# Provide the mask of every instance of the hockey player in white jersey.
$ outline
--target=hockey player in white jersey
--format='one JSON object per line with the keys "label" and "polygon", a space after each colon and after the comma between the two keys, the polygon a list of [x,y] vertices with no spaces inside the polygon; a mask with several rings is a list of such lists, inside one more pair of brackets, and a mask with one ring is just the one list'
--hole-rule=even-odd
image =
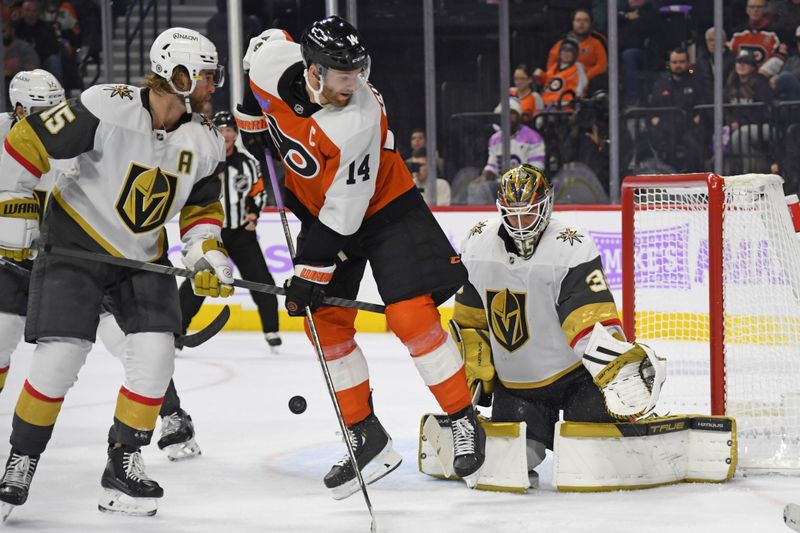
{"label": "hockey player in white jersey", "polygon": [[[11,355],[23,336],[29,286],[29,275],[24,272],[32,269],[32,261],[26,260],[18,265],[23,269],[16,269],[12,264],[0,269],[0,392],[3,388],[10,366]],[[33,113],[53,107],[65,100],[64,90],[56,78],[50,73],[41,69],[30,71],[21,71],[14,76],[9,86],[9,98],[13,108],[12,112],[0,115],[0,135],[4,139],[13,125],[19,120]],[[165,451],[171,461],[200,455],[200,450],[194,438],[194,429],[190,415],[182,409],[174,384],[170,382],[160,413],[162,424],[158,446]],[[97,333],[107,349],[122,362],[125,352],[125,336],[110,311],[104,307]],[[74,159],[51,161],[51,170],[41,177],[35,191],[41,210],[45,207],[47,198],[59,175],[76,171],[74,167]]]}
{"label": "hockey player in white jersey", "polygon": [[[451,328],[465,358],[468,380],[473,389],[481,381],[484,399],[492,403],[492,422],[527,422],[527,468],[532,471],[545,457],[545,450],[553,447],[555,425],[562,410],[565,420],[587,422],[612,422],[616,419],[642,415],[654,405],[664,375],[652,367],[655,362],[637,345],[611,365],[613,357],[599,356],[591,345],[608,344],[606,335],[625,340],[622,328],[594,241],[586,230],[567,225],[552,217],[553,192],[545,175],[533,166],[520,164],[501,176],[497,204],[501,217],[475,224],[462,246],[461,258],[469,272],[469,282],[457,295]],[[635,369],[635,375],[619,368]]]}
{"label": "hockey player in white jersey", "polygon": [[[74,248],[167,264],[165,222],[179,214],[185,266],[195,271],[195,291],[210,296],[228,296],[233,292],[231,270],[219,236],[223,216],[216,168],[224,159],[223,140],[212,124],[196,113],[222,80],[213,43],[193,30],[173,27],[158,36],[150,50],[152,70],[143,89],[124,85],[97,85],[76,98],[19,121],[8,134],[0,163],[0,255],[18,260],[28,258],[40,239],[44,246]],[[105,490],[98,504],[101,510],[153,515],[164,490],[145,473],[139,447],[149,443],[174,366],[173,336],[181,327],[175,279],[143,271],[129,270],[96,262],[73,259],[46,252],[35,261],[31,280],[25,339],[37,343],[28,376],[16,406],[11,437],[12,447],[0,487],[0,500],[9,505],[24,504],[40,456],[48,443],[63,400],[94,342],[102,298],[110,298],[127,339],[124,382],[118,394],[113,426],[109,435],[108,461],[100,483]],[[60,180],[53,190],[39,233],[39,207],[32,193],[40,177],[50,170],[50,159],[77,158],[78,173]]]}

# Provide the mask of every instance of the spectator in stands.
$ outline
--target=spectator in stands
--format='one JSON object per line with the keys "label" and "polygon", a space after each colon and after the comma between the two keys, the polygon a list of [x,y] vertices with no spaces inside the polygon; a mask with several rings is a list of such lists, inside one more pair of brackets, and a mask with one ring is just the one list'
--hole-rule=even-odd
{"label": "spectator in stands", "polygon": [[[713,101],[714,68],[714,54],[715,32],[714,27],[709,27],[705,33],[705,47],[699,47],[694,70],[701,87],[703,103],[709,103]],[[726,44],[726,35],[723,30],[722,36],[723,48],[723,84],[733,70],[735,59],[735,55]]]}
{"label": "spectator in stands", "polygon": [[[767,154],[771,152],[770,142],[770,130],[768,110],[761,107],[732,109],[728,116],[730,133],[730,150],[741,162],[741,167],[736,168],[735,172],[747,172],[766,171],[771,166],[766,162]],[[724,93],[726,102],[734,104],[773,103],[773,94],[767,79],[757,73],[758,63],[754,54],[746,50],[741,50],[737,56],[734,70],[726,82]]]}
{"label": "spectator in stands", "polygon": [[[509,103],[511,128],[510,151],[510,162],[511,166],[523,163],[527,163],[543,170],[545,162],[545,144],[538,132],[521,123],[521,106],[519,100],[515,98],[510,98]],[[487,162],[480,176],[468,186],[468,204],[473,205],[480,205],[493,204],[497,194],[497,179],[499,175],[499,169],[503,166],[502,157],[502,131],[497,131],[489,139]],[[496,114],[500,112],[502,106],[498,105],[495,109]]]}
{"label": "spectator in stands", "polygon": [[[425,146],[414,150],[411,157],[405,161],[411,173],[417,188],[422,194],[426,202],[430,202],[428,196],[425,192],[428,181],[428,175],[427,154]],[[437,178],[436,183],[436,201],[435,205],[442,206],[449,206],[451,202],[451,189],[449,183],[445,180],[441,178]]]}
{"label": "spectator in stands", "polygon": [[[427,149],[426,133],[423,128],[413,128],[410,139],[410,147],[412,156],[413,158],[413,153],[420,149],[425,150]],[[442,175],[444,171],[444,162],[437,149],[437,165],[438,175]],[[411,157],[406,159],[407,164],[410,161]]]}
{"label": "spectator in stands", "polygon": [[5,85],[7,90],[11,80],[20,71],[32,70],[41,66],[39,58],[33,46],[24,41],[16,39],[13,25],[7,13],[4,13],[2,19],[2,36],[4,48],[4,61]]}
{"label": "spectator in stands", "polygon": [[645,0],[628,0],[627,5],[618,12],[619,49],[621,53],[622,79],[625,100],[628,105],[638,105],[639,97],[638,85],[639,81],[639,73],[646,68],[646,53],[650,40],[659,30],[659,22],[658,15],[653,5]]}
{"label": "spectator in stands", "polygon": [[[786,59],[777,75],[770,76],[770,86],[774,90],[775,99],[785,101],[793,101],[800,100],[800,57],[798,57],[797,48],[793,53],[787,53]],[[795,43],[800,39],[800,26],[798,26],[792,39]]]}
{"label": "spectator in stands", "polygon": [[61,58],[61,48],[53,27],[40,19],[41,3],[37,0],[26,0],[22,3],[20,19],[15,23],[15,32],[18,39],[26,41],[33,45],[42,63],[42,68],[52,73],[57,79],[63,83],[63,70]]}
{"label": "spectator in stands", "polygon": [[534,78],[525,64],[520,64],[514,69],[513,78],[514,87],[510,88],[509,95],[516,98],[520,101],[522,113],[522,122],[527,125],[532,124],[534,117],[543,110],[544,104],[541,95],[536,90]]}
{"label": "spectator in stands", "polygon": [[[567,34],[578,42],[579,47],[577,61],[584,65],[588,82],[606,73],[608,63],[605,40],[603,35],[593,31],[593,19],[589,9],[576,9],[572,15],[572,30]],[[560,44],[564,40],[560,40],[551,47],[548,55],[547,66],[548,70],[559,61]]]}
{"label": "spectator in stands", "polygon": [[72,89],[83,90],[83,84],[78,63],[77,50],[82,46],[80,29],[76,7],[72,2],[60,0],[45,0],[40,17],[42,21],[53,27],[61,47],[61,57],[63,72],[62,84],[68,95]]}
{"label": "spectator in stands", "polygon": [[[661,152],[662,158],[676,168],[699,171],[703,168],[705,136],[700,115],[692,109],[703,102],[701,83],[689,69],[689,57],[686,49],[675,49],[669,55],[668,70],[655,83],[649,99],[649,106],[659,108],[676,108],[681,112],[668,112],[651,116],[648,133],[652,146],[657,152]],[[679,151],[686,155],[682,165],[675,158]]]}
{"label": "spectator in stands", "polygon": [[[544,85],[542,96],[545,108],[549,110],[558,109],[572,109],[572,101],[576,98],[581,98],[585,95],[588,83],[584,65],[577,61],[579,44],[574,38],[568,37],[561,41],[559,52],[559,61],[550,68],[543,75]],[[537,69],[536,75],[541,75],[541,70]]]}
{"label": "spectator in stands", "polygon": [[795,30],[800,24],[800,0],[781,0],[772,4],[773,12],[773,20],[780,33],[781,40],[788,44],[793,39]]}
{"label": "spectator in stands", "polygon": [[755,59],[758,72],[768,78],[778,74],[786,58],[786,45],[781,42],[778,32],[766,15],[766,0],[747,0],[746,11],[748,18],[748,22],[733,33],[730,44],[730,48],[737,57],[742,50],[747,50]]}

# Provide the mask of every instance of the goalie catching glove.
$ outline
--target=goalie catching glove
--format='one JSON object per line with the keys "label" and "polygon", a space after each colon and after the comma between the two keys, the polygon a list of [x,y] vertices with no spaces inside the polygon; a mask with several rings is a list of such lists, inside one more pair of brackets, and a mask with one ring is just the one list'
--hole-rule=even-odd
{"label": "goalie catching glove", "polygon": [[308,307],[312,313],[320,307],[325,294],[325,288],[331,280],[336,266],[332,265],[317,265],[297,264],[294,268],[294,275],[283,285],[286,291],[285,298],[285,305],[290,316],[304,316],[306,307]]}
{"label": "goalie catching glove", "polygon": [[605,399],[607,411],[613,416],[620,419],[639,418],[651,412],[655,407],[662,386],[666,378],[666,359],[658,357],[652,349],[645,345],[619,340],[611,336],[602,324],[596,323],[582,360],[583,364],[591,374],[595,383],[600,389]]}
{"label": "goalie catching glove", "polygon": [[487,407],[491,405],[491,396],[494,387],[495,369],[493,365],[490,339],[488,330],[468,328],[461,328],[454,320],[450,320],[449,325],[450,334],[458,347],[464,362],[468,387],[474,395],[479,380],[482,385],[482,393],[477,404]]}
{"label": "goalie catching glove", "polygon": [[34,245],[39,236],[39,216],[40,210],[39,203],[36,199],[28,197],[14,197],[9,192],[0,193],[0,256],[19,261],[35,257],[36,253]]}
{"label": "goalie catching glove", "polygon": [[184,265],[194,273],[192,280],[194,293],[199,296],[228,297],[234,293],[232,270],[228,261],[228,254],[221,241],[214,239],[204,239],[194,243],[184,250],[183,261]]}

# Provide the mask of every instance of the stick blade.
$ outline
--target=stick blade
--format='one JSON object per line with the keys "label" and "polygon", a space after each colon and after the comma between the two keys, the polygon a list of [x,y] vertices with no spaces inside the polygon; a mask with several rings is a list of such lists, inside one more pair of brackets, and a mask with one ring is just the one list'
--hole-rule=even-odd
{"label": "stick blade", "polygon": [[230,317],[230,309],[228,305],[225,305],[219,314],[203,329],[193,334],[181,336],[176,339],[176,343],[183,347],[188,347],[192,348],[200,345],[207,341],[218,333],[226,324]]}

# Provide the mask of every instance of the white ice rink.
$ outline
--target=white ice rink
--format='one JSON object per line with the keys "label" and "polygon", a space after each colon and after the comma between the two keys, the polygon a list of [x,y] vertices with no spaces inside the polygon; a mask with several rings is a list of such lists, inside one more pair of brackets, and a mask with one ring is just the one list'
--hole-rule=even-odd
{"label": "white ice rink", "polygon": [[[320,479],[345,452],[320,370],[309,344],[301,333],[286,333],[280,355],[271,355],[260,334],[225,332],[198,348],[184,350],[177,361],[175,379],[183,406],[193,417],[203,455],[199,458],[172,464],[154,444],[143,451],[148,473],[166,489],[155,518],[124,517],[98,513],[96,499],[105,462],[105,443],[121,378],[121,365],[98,344],[66,399],[48,449],[42,457],[27,503],[14,511],[4,528],[28,532],[200,533],[213,532],[369,532],[370,519],[360,493],[340,502],[330,498]],[[420,415],[438,409],[403,347],[389,334],[363,334],[358,337],[369,361],[376,413],[393,437],[404,461],[399,469],[369,488],[380,532],[410,533],[625,532],[788,532],[781,519],[786,502],[800,502],[800,478],[778,476],[738,477],[726,484],[681,485],[641,491],[594,494],[557,493],[551,485],[549,459],[541,469],[541,488],[522,495],[470,491],[461,483],[435,480],[417,472],[416,453]],[[0,398],[1,458],[5,462],[13,408],[28,366],[32,345],[23,345],[14,355],[7,385]],[[287,407],[288,398],[299,393],[309,401],[306,413],[294,416]]]}

